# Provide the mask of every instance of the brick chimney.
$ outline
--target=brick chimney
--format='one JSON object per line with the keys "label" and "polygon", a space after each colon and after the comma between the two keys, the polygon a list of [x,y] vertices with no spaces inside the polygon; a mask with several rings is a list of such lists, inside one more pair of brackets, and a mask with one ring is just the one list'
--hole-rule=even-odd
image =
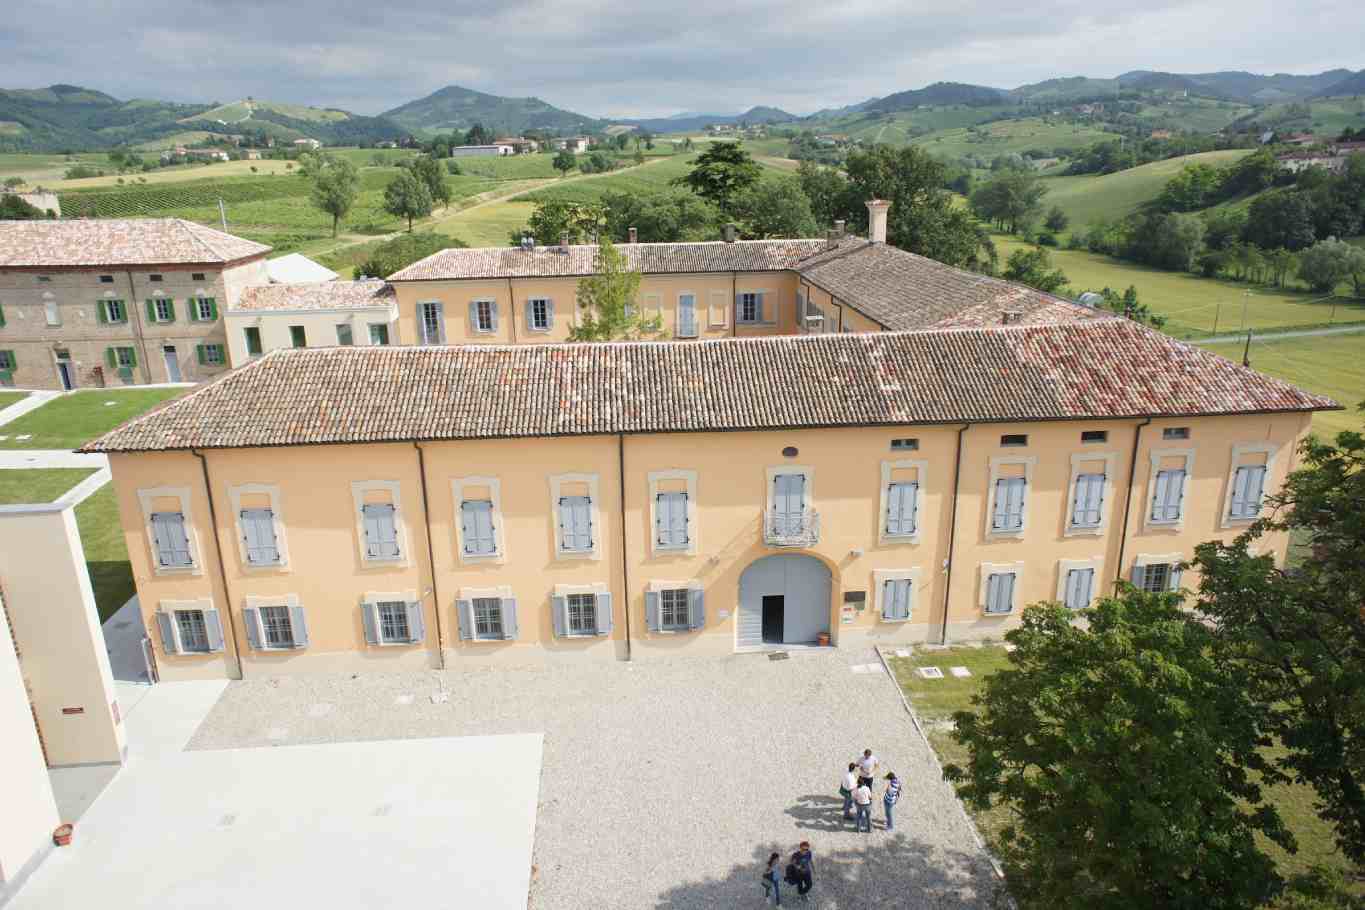
{"label": "brick chimney", "polygon": [[723,237],[725,242],[730,243],[735,242],[736,236],[736,226],[732,223],[727,223],[723,229]]}
{"label": "brick chimney", "polygon": [[834,230],[836,238],[841,239],[845,236],[846,221],[842,219],[834,220]]}
{"label": "brick chimney", "polygon": [[868,239],[875,243],[885,243],[887,232],[887,215],[891,202],[883,200],[874,199],[866,202],[869,215],[869,228]]}
{"label": "brick chimney", "polygon": [[633,226],[628,228],[628,243],[634,244],[638,242],[638,232],[636,227]]}
{"label": "brick chimney", "polygon": [[565,231],[560,234],[560,246],[563,251],[567,251],[569,246],[570,236],[569,232]]}

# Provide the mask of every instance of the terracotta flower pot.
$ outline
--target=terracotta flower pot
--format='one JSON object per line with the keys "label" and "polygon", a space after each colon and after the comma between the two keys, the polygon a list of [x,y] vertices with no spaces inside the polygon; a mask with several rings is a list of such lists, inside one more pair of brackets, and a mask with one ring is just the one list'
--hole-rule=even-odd
{"label": "terracotta flower pot", "polygon": [[818,645],[823,646],[828,646],[830,643],[830,634],[827,632],[822,632],[818,634],[817,641]]}
{"label": "terracotta flower pot", "polygon": [[66,846],[70,844],[73,833],[73,825],[68,823],[58,826],[53,833],[53,841],[58,846]]}

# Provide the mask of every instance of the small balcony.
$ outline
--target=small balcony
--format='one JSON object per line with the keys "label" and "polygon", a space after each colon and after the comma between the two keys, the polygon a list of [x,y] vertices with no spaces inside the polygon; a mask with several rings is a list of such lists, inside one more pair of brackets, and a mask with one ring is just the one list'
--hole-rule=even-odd
{"label": "small balcony", "polygon": [[820,528],[819,513],[813,509],[797,512],[785,512],[765,511],[763,519],[764,542],[769,546],[778,547],[811,547],[818,543]]}

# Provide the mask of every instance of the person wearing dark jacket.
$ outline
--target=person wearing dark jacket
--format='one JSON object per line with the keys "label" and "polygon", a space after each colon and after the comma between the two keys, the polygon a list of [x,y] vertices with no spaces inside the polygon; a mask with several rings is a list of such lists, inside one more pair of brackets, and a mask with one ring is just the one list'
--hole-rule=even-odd
{"label": "person wearing dark jacket", "polygon": [[803,841],[796,852],[792,854],[790,865],[793,869],[798,894],[805,900],[809,900],[808,893],[813,885],[813,855],[809,841]]}

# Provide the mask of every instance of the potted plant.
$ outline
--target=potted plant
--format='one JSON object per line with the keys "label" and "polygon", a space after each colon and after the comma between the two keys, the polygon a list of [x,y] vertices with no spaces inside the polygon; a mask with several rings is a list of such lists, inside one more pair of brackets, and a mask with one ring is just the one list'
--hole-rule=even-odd
{"label": "potted plant", "polygon": [[73,833],[73,825],[68,822],[57,827],[53,833],[53,841],[58,846],[66,846],[70,844]]}

